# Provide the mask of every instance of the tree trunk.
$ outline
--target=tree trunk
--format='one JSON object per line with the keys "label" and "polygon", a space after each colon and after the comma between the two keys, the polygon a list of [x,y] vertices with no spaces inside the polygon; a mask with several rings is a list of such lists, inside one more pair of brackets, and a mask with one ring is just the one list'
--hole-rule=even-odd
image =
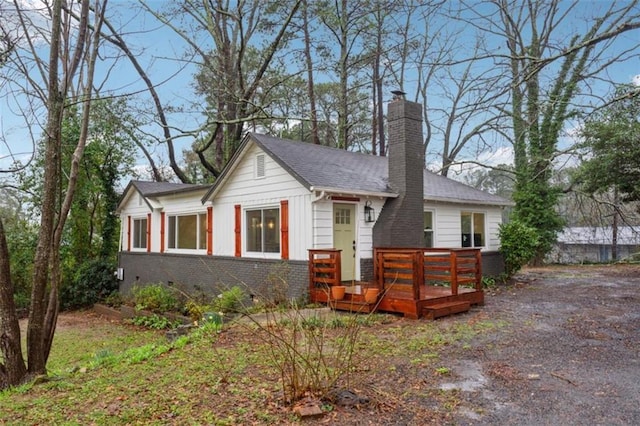
{"label": "tree trunk", "polygon": [[[44,159],[42,169],[43,180],[40,210],[40,227],[34,256],[29,318],[27,329],[27,367],[20,351],[20,332],[13,299],[13,290],[10,278],[8,254],[3,229],[1,233],[0,265],[0,306],[1,344],[5,363],[0,368],[3,385],[23,382],[34,376],[46,373],[46,366],[55,330],[59,306],[58,289],[61,281],[60,258],[60,248],[64,225],[72,204],[79,167],[88,135],[88,126],[91,98],[94,90],[93,75],[100,39],[100,28],[104,10],[97,5],[90,11],[89,0],[82,0],[78,9],[71,13],[65,0],[54,0],[49,9],[51,16],[51,34],[48,60],[41,60],[35,50],[31,52],[43,69],[50,73],[43,78],[48,86],[39,88],[46,96],[42,100],[47,110],[45,135],[41,152]],[[81,101],[73,103],[84,105],[80,136],[76,145],[70,170],[66,171],[68,182],[66,189],[62,177],[62,158],[64,115],[65,104],[70,94],[81,93]],[[63,22],[63,15],[66,11],[68,18],[76,19],[75,47],[64,38],[69,22]],[[89,43],[90,27],[94,29],[92,43]],[[96,22],[89,24],[89,18],[93,14]],[[76,82],[79,87],[71,88]]]}
{"label": "tree trunk", "polygon": [[348,5],[347,0],[341,0],[341,4],[339,12],[340,26],[341,31],[340,36],[339,82],[340,86],[338,113],[338,148],[348,150],[349,146],[348,116],[349,110],[348,91],[348,71],[349,49],[348,32],[347,28],[348,22]]}
{"label": "tree trunk", "polygon": [[22,353],[19,323],[14,300],[14,290],[10,272],[10,262],[8,249],[2,220],[0,217],[0,349],[3,361],[0,364],[0,389],[20,384],[24,380],[27,370]]}
{"label": "tree trunk", "polygon": [[[375,156],[378,155],[378,150],[377,131],[378,127],[377,122],[378,118],[377,113],[377,87],[375,83],[372,85],[372,106],[373,111],[371,123],[371,154]],[[376,78],[376,69],[374,64],[373,75],[373,81],[375,82]]]}
{"label": "tree trunk", "polygon": [[311,54],[311,42],[309,30],[308,11],[308,4],[307,0],[304,0],[303,5],[303,26],[305,45],[305,59],[306,63],[308,80],[307,85],[307,90],[309,98],[311,123],[311,140],[313,144],[320,144],[318,129],[318,123],[316,101],[315,94],[313,68],[313,60]]}
{"label": "tree trunk", "polygon": [[59,178],[61,143],[61,124],[63,120],[64,99],[60,90],[58,75],[60,44],[62,0],[55,0],[52,6],[52,16],[49,67],[49,78],[47,90],[48,96],[47,103],[48,111],[45,144],[45,154],[43,194],[38,242],[35,255],[31,299],[31,305],[27,335],[28,374],[33,375],[46,374],[46,355],[49,351],[45,347],[46,338],[45,319],[48,304],[46,291],[50,277],[49,273],[56,213],[56,207],[59,201],[56,196],[59,192]]}
{"label": "tree trunk", "polygon": [[617,188],[614,188],[614,206],[612,226],[612,243],[611,245],[612,261],[615,262],[618,260],[618,232],[619,200],[619,193]]}
{"label": "tree trunk", "polygon": [[[377,129],[379,145],[379,156],[386,156],[387,152],[386,145],[386,140],[384,130],[384,122],[383,89],[383,77],[379,74],[380,60],[379,53],[376,60],[376,72],[377,76],[374,80],[374,84],[376,85],[376,93],[377,97],[376,102],[377,111],[374,112],[377,118],[376,122],[378,129]],[[379,40],[380,44],[379,48],[382,49],[381,40]]]}

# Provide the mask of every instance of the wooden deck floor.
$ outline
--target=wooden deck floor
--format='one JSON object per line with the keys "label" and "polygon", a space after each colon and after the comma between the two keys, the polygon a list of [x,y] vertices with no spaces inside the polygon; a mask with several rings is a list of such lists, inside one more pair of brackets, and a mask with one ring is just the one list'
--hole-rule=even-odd
{"label": "wooden deck floor", "polygon": [[[423,318],[433,319],[444,316],[468,311],[471,305],[484,305],[484,291],[478,291],[473,288],[459,287],[457,295],[452,295],[450,287],[434,286],[425,286],[420,286],[420,300],[413,300],[410,294],[400,289],[395,290],[391,288],[382,294],[376,303],[366,303],[363,294],[346,293],[343,300],[332,300],[327,290],[317,290],[310,295],[313,302],[326,303],[334,309],[363,313],[379,311],[383,312],[398,313],[410,318]],[[358,283],[363,290],[374,285],[367,283]]]}

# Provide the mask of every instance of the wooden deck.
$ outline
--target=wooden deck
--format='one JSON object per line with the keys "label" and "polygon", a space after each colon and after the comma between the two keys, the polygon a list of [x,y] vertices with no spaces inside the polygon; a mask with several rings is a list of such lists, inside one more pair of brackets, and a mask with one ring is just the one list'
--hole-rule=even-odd
{"label": "wooden deck", "polygon": [[[340,250],[309,250],[309,289],[310,301],[318,303],[326,303],[335,309],[367,313],[377,311],[400,313],[409,318],[422,318],[433,319],[444,316],[468,311],[472,305],[484,305],[484,294],[481,281],[481,257],[479,249],[401,248],[374,249],[374,281],[370,283],[343,283],[340,278]],[[344,284],[348,286],[344,299],[336,300],[331,295],[331,287]],[[368,288],[377,288],[380,295],[375,301],[366,302],[364,294]]]}

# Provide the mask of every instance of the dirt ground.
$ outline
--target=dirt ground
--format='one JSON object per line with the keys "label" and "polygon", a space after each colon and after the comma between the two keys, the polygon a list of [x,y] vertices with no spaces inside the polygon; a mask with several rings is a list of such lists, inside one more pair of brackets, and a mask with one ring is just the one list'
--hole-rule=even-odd
{"label": "dirt ground", "polygon": [[463,351],[464,358],[457,358],[452,367],[453,377],[441,382],[442,389],[459,389],[462,402],[457,408],[455,418],[456,424],[546,425],[640,425],[640,266],[609,266],[553,267],[523,271],[512,287],[500,288],[493,294],[487,294],[486,305],[482,309],[489,317],[506,321],[510,325],[476,337],[472,343],[472,351]]}

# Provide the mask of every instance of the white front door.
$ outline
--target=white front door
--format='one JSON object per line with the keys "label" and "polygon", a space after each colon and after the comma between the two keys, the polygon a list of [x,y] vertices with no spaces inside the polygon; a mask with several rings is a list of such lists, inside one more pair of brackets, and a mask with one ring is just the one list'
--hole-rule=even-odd
{"label": "white front door", "polygon": [[334,248],[341,250],[341,277],[343,281],[355,279],[356,234],[355,229],[356,221],[356,206],[353,204],[336,204],[333,205],[333,236]]}

